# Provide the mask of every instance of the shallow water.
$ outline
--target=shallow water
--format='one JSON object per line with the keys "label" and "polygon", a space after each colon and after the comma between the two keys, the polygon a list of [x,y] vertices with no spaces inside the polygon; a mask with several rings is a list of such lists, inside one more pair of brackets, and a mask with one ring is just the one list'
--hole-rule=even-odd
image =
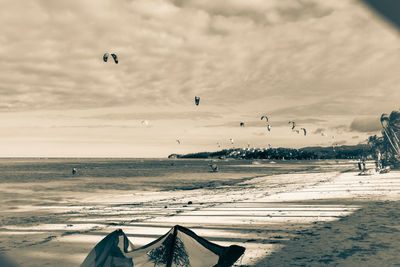
{"label": "shallow water", "polygon": [[[91,213],[106,206],[121,203],[132,205],[142,205],[147,202],[156,201],[161,195],[156,192],[166,192],[170,198],[179,192],[200,189],[211,189],[226,188],[255,177],[296,172],[325,172],[343,170],[356,167],[354,163],[347,161],[281,161],[259,160],[224,160],[214,161],[219,167],[220,171],[216,173],[210,171],[210,160],[170,159],[0,159],[0,220],[2,225],[29,225],[45,222],[56,222],[67,218],[60,218],[60,213],[67,215],[77,207],[83,210],[91,208]],[[77,168],[77,174],[72,174],[72,168]]]}
{"label": "shallow water", "polygon": [[[188,184],[193,183],[197,185],[201,183],[206,184],[210,181],[216,181],[243,178],[251,176],[269,175],[300,171],[310,171],[321,172],[340,169],[353,168],[357,165],[349,161],[320,160],[308,161],[248,160],[213,160],[219,167],[219,173],[211,173],[209,165],[212,160],[192,159],[117,159],[91,159],[85,158],[69,159],[56,158],[44,159],[19,158],[8,159],[2,158],[0,162],[0,183],[36,183],[84,179],[99,181],[104,187],[111,186],[116,179],[125,179],[140,187],[146,188],[169,189],[172,184],[179,186],[180,182]],[[72,175],[72,168],[78,169],[77,175]]]}
{"label": "shallow water", "polygon": [[[49,243],[59,244],[60,240],[72,236],[78,238],[82,235],[93,234],[100,238],[113,227],[125,227],[139,223],[159,223],[153,220],[178,220],[176,214],[183,214],[187,211],[210,208],[219,203],[227,204],[252,198],[264,197],[277,192],[295,190],[304,186],[329,180],[329,176],[340,171],[357,168],[356,163],[348,161],[281,161],[259,160],[220,160],[214,161],[219,167],[220,171],[216,173],[210,172],[210,160],[173,159],[0,159],[0,252],[5,251],[14,259],[24,251],[24,258],[19,261],[24,266],[29,258],[32,264],[26,266],[39,266],[43,259],[37,255],[37,251],[43,251],[42,247],[53,248]],[[92,244],[83,243],[76,262],[81,262]],[[303,173],[298,175],[271,176],[285,173]],[[78,248],[74,242],[67,248],[72,249]],[[72,168],[78,169],[77,175],[72,175]],[[54,246],[55,253],[60,253],[61,249]],[[309,175],[310,171],[323,174]],[[212,217],[221,223],[225,220]],[[55,260],[47,259],[52,265]],[[251,179],[262,176],[269,176],[264,178]],[[67,261],[63,266],[71,266]]]}

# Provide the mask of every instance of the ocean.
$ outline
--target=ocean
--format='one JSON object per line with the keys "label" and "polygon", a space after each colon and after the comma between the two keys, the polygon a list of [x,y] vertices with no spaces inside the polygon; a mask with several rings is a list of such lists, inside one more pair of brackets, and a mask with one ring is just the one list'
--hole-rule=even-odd
{"label": "ocean", "polygon": [[[152,159],[58,158],[2,158],[0,162],[0,223],[9,225],[16,224],[32,223],[46,220],[45,214],[58,214],[67,207],[103,206],[117,202],[117,196],[128,195],[124,200],[124,204],[133,204],[139,201],[146,202],[147,198],[142,196],[163,192],[173,196],[177,192],[186,191],[190,194],[190,190],[201,189],[217,190],[238,184],[256,177],[298,172],[302,173],[340,171],[356,168],[356,163],[347,160],[293,161],[247,160],[216,160],[212,161],[219,166],[219,172],[211,172],[210,160],[194,159]],[[77,170],[76,175],[71,174],[73,167]],[[130,199],[129,195],[137,195]],[[38,218],[38,213],[44,217]],[[278,181],[275,186],[280,186]]]}
{"label": "ocean", "polygon": [[[31,251],[39,250],[50,242],[76,249],[81,251],[77,254],[76,263],[81,262],[90,247],[86,242],[93,242],[93,239],[81,240],[80,236],[99,238],[116,227],[128,228],[140,224],[151,224],[157,218],[171,218],[188,210],[212,207],[218,203],[245,201],[249,197],[261,194],[260,197],[279,192],[291,190],[329,179],[329,175],[323,175],[319,173],[335,173],[348,170],[356,170],[357,166],[356,162],[345,160],[295,161],[248,160],[216,160],[212,161],[219,166],[219,172],[211,172],[210,164],[211,160],[195,159],[159,159],[51,158],[2,158],[0,162],[0,252],[9,253],[14,260],[21,253],[27,253],[21,263],[25,266],[36,266],[41,258]],[[258,182],[253,183],[257,178],[264,176],[261,189]],[[25,261],[29,254],[32,259],[30,265]],[[76,175],[71,174],[73,167],[77,170]],[[67,259],[63,266],[71,266]]]}
{"label": "ocean", "polygon": [[[344,170],[356,167],[356,162],[345,160],[294,160],[290,161],[270,160],[236,160],[232,159],[222,160],[198,159],[131,159],[109,158],[1,158],[0,163],[0,183],[38,183],[60,181],[81,181],[85,186],[85,190],[96,189],[117,189],[124,190],[129,189],[156,190],[191,189],[195,187],[209,186],[211,181],[216,186],[227,183],[233,183],[237,180],[253,177],[303,171],[312,172],[323,172],[333,170]],[[209,165],[211,162],[217,164],[220,172],[212,173]],[[73,176],[72,169],[77,168],[77,173]],[[120,180],[124,180],[124,187],[120,187]],[[74,191],[78,189],[74,188],[69,189]],[[67,191],[68,188],[61,188]]]}

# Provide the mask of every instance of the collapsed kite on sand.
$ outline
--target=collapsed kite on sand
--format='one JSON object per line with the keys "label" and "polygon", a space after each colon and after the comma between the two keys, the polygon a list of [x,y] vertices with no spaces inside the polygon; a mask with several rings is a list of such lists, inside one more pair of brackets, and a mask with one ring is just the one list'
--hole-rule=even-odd
{"label": "collapsed kite on sand", "polygon": [[109,267],[114,266],[127,267],[138,266],[147,267],[161,266],[170,267],[174,266],[191,267],[226,267],[231,266],[243,255],[245,248],[240,246],[234,245],[227,247],[218,245],[198,236],[192,231],[182,226],[176,225],[165,234],[154,241],[144,246],[135,249],[123,231],[119,229],[109,234],[94,247],[81,265],[81,267]]}

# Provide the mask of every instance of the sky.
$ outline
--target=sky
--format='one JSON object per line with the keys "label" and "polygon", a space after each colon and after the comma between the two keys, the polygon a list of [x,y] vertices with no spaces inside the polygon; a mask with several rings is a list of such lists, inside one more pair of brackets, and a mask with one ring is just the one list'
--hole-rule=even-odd
{"label": "sky", "polygon": [[[400,60],[399,31],[357,0],[73,0],[64,1],[44,0],[0,0],[0,111],[0,157],[165,157],[172,153],[211,151],[232,147],[280,147],[329,146],[334,143],[349,145],[361,143],[370,135],[380,133],[379,115],[399,108]],[[297,128],[307,128],[307,136],[291,131],[288,121],[296,121]],[[105,52],[118,54],[119,63],[103,62]],[[264,114],[268,115],[272,131],[267,131],[266,122],[259,119]],[[194,96],[201,96],[200,105],[194,105]],[[240,122],[245,122],[245,127],[239,127]]]}

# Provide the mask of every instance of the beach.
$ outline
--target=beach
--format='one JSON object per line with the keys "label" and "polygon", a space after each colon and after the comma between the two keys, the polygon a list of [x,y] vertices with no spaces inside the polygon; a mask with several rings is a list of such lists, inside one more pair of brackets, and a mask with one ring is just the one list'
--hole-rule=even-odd
{"label": "beach", "polygon": [[[200,236],[221,245],[240,245],[246,248],[245,254],[237,261],[236,266],[319,266],[329,264],[333,266],[352,266],[359,264],[370,266],[380,263],[384,266],[391,266],[399,262],[397,249],[400,244],[399,223],[400,171],[359,177],[354,161],[299,162],[241,161],[217,162],[221,167],[221,173],[212,173],[206,168],[208,161],[141,161],[106,160],[102,163],[98,160],[86,161],[87,171],[83,175],[84,165],[78,166],[81,176],[72,176],[66,173],[81,160],[62,160],[48,163],[45,168],[37,162],[3,162],[3,166],[15,166],[9,170],[19,181],[3,178],[0,191],[1,207],[0,248],[4,255],[19,266],[78,266],[97,242],[116,229],[122,229],[136,248],[151,242],[177,224],[187,227]],[[34,167],[39,177],[22,179],[24,172]],[[163,165],[159,172],[145,173],[153,166]],[[63,165],[63,172],[53,174],[50,170],[58,170]],[[187,172],[179,170],[183,165],[188,166]],[[112,172],[104,166],[115,168]],[[163,177],[162,172],[170,174]]]}
{"label": "beach", "polygon": [[319,0],[269,1],[128,0],[70,1],[35,0],[31,1],[2,0],[0,11],[0,97],[0,267],[60,267],[104,265],[199,267],[200,262],[216,267],[315,266],[400,266],[400,108],[400,48],[400,0],[323,1]]}

